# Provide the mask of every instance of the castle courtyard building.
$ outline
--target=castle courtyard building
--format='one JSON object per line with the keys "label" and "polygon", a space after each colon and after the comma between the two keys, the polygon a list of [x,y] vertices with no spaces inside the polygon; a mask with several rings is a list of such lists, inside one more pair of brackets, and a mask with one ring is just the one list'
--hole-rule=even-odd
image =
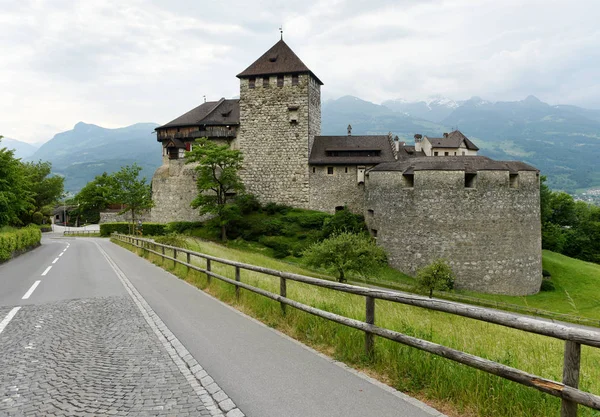
{"label": "castle courtyard building", "polygon": [[163,164],[155,173],[152,184],[154,206],[151,212],[152,221],[159,222],[202,220],[197,211],[189,206],[197,193],[194,166],[185,163],[184,156],[194,145],[194,140],[201,137],[241,150],[244,156],[244,165],[240,175],[248,192],[253,194],[263,203],[271,202],[332,213],[345,207],[364,216],[371,234],[387,252],[390,264],[401,271],[414,275],[418,269],[440,258],[446,259],[457,275],[455,287],[482,292],[522,295],[538,292],[541,282],[541,234],[539,196],[539,170],[524,163],[515,161],[497,161],[478,155],[478,147],[457,129],[438,138],[415,134],[415,146],[408,146],[392,135],[352,136],[350,125],[346,136],[321,136],[321,81],[300,59],[284,41],[280,40],[239,75],[240,98],[206,102],[157,129],[157,139],[163,146]]}

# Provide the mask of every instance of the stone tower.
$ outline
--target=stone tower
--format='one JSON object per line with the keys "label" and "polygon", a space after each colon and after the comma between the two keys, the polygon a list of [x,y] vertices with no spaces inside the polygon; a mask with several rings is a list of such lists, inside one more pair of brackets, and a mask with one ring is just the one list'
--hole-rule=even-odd
{"label": "stone tower", "polygon": [[320,87],[322,83],[297,56],[284,41],[280,40],[245,70],[236,76],[240,79],[240,127],[237,140],[237,145],[244,155],[244,168],[241,175],[248,192],[256,195],[261,202],[275,202],[302,208],[309,208],[309,154],[315,136],[320,135],[321,121]]}

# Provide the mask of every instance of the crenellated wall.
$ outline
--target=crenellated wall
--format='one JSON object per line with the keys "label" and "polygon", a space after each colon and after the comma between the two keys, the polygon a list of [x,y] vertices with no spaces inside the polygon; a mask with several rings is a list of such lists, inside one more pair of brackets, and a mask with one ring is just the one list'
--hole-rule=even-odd
{"label": "crenellated wall", "polygon": [[412,185],[399,171],[371,171],[367,177],[366,190],[365,217],[369,228],[376,237],[378,244],[387,250],[390,265],[414,276],[418,269],[439,258],[446,258],[456,274],[456,288],[492,293],[523,295],[538,293],[541,283],[541,236],[539,190],[539,177],[536,171],[520,171],[516,180],[510,181],[508,171],[478,171],[472,188],[465,188],[465,171],[415,171]]}

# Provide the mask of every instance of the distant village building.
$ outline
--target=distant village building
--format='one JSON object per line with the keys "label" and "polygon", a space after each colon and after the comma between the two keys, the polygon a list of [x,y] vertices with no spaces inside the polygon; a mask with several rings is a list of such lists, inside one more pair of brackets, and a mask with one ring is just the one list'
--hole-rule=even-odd
{"label": "distant village building", "polygon": [[485,292],[520,295],[536,293],[541,285],[541,242],[538,170],[524,163],[495,161],[477,154],[478,147],[457,129],[438,138],[415,134],[415,146],[408,146],[392,135],[352,136],[350,125],[346,136],[321,136],[321,81],[297,56],[284,41],[280,41],[237,76],[240,80],[240,98],[206,102],[155,130],[163,148],[163,164],[155,173],[152,183],[154,206],[151,212],[152,221],[160,222],[201,220],[198,211],[189,206],[197,193],[194,168],[184,162],[185,151],[193,148],[195,139],[205,137],[244,152],[244,166],[241,175],[247,190],[264,203],[271,202],[332,213],[346,206],[355,213],[363,214],[372,236],[386,249],[392,266],[411,274],[439,257],[447,259],[457,275],[456,287]]}

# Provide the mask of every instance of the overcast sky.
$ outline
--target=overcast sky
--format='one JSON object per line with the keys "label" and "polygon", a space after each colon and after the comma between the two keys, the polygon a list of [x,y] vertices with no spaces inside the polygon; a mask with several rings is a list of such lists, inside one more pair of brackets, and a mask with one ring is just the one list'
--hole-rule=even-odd
{"label": "overcast sky", "polygon": [[204,101],[239,95],[237,75],[279,39],[278,27],[283,24],[285,41],[322,81],[323,100],[352,95],[374,102],[400,98],[415,100],[438,94],[457,100],[477,95],[489,100],[519,100],[531,94],[551,104],[571,104],[600,109],[600,4],[599,0],[301,0],[246,1],[189,0],[0,0],[0,135],[30,142],[44,141],[82,121],[106,127],[120,127],[139,122],[167,122]]}

